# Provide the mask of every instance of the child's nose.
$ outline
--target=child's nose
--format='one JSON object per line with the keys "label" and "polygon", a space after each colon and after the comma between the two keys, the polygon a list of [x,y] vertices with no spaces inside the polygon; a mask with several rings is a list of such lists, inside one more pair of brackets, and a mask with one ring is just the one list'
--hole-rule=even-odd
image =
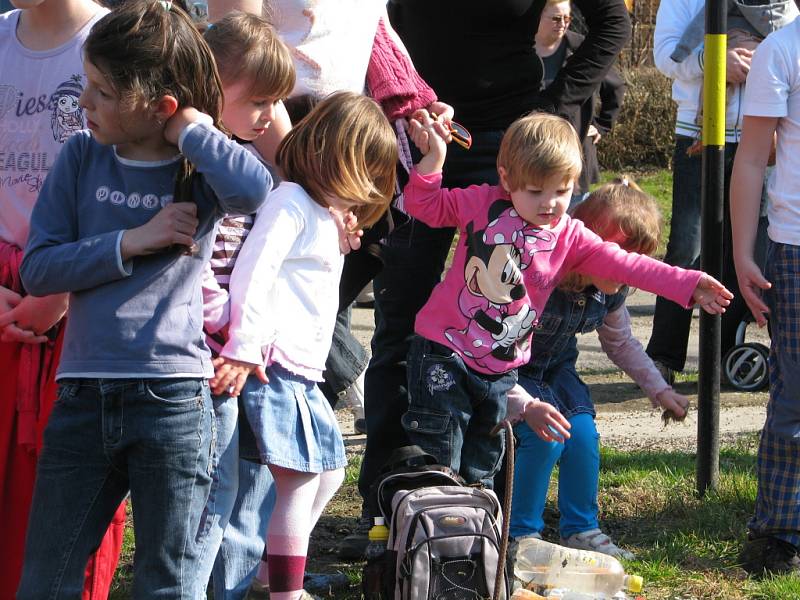
{"label": "child's nose", "polygon": [[85,109],[89,108],[87,91],[84,89],[80,95],[78,101],[78,103],[80,107]]}

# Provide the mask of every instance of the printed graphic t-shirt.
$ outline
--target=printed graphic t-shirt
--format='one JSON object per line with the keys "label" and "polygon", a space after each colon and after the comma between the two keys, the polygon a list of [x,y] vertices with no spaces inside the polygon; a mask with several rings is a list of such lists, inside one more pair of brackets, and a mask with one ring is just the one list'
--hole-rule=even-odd
{"label": "printed graphic t-shirt", "polygon": [[47,174],[66,140],[75,132],[85,128],[85,117],[77,102],[85,83],[82,61],[82,45],[95,22],[109,11],[101,10],[71,39],[61,46],[45,51],[35,51],[25,48],[17,38],[16,31],[21,11],[15,10],[0,15],[0,139],[0,239],[24,247],[28,234],[31,211]]}

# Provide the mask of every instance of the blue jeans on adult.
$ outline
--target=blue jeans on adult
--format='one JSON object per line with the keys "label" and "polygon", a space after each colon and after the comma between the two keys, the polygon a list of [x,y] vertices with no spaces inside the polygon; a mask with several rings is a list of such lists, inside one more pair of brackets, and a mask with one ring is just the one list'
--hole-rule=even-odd
{"label": "blue jeans on adult", "polygon": [[[701,189],[702,155],[687,156],[686,151],[696,140],[685,136],[677,136],[673,158],[673,184],[671,229],[664,262],[685,268],[697,269],[700,265]],[[653,359],[661,362],[673,370],[682,371],[685,365],[692,315],[692,311],[662,297],[657,297],[652,331],[646,353]],[[721,349],[723,354],[735,344],[736,330],[749,311],[739,291],[733,262],[729,208],[729,186],[737,144],[728,142],[725,147],[725,182],[723,216],[723,271],[720,280],[734,294],[734,298],[722,318]],[[763,254],[764,239],[762,226],[762,234],[758,240],[759,254]]]}
{"label": "blue jeans on adult", "polygon": [[273,481],[267,466],[240,459],[239,452],[238,399],[227,396],[213,396],[213,403],[217,433],[213,478],[198,537],[200,552],[197,570],[197,600],[204,599],[209,576],[213,574],[214,599],[239,600],[244,598],[251,581],[256,574],[263,550],[266,530],[275,499]]}
{"label": "blue jeans on adult", "polygon": [[80,598],[87,558],[97,548],[120,502],[130,490],[135,523],[136,548],[133,583],[133,598],[192,600],[199,554],[196,537],[212,481],[214,421],[208,384],[202,379],[61,379],[58,397],[44,434],[44,446],[39,462],[25,552],[25,562],[17,599],[25,600]]}
{"label": "blue jeans on adult", "polygon": [[[369,491],[379,472],[394,450],[410,443],[399,421],[408,408],[406,359],[413,335],[416,315],[428,299],[433,288],[440,280],[454,234],[451,228],[433,229],[415,219],[390,233],[383,250],[384,268],[374,279],[375,303],[375,328],[371,344],[372,355],[365,377],[365,410],[368,436],[358,482],[359,493],[365,501],[369,500]],[[497,183],[496,157],[503,131],[472,131],[473,144],[469,152],[451,143],[443,174],[443,186],[448,187],[466,187],[472,184]],[[366,502],[361,511],[366,516],[380,515],[377,507],[366,506]]]}
{"label": "blue jeans on adult", "polygon": [[410,441],[435,457],[439,463],[448,466],[461,475],[468,484],[482,483],[491,489],[495,473],[499,470],[504,448],[504,437],[492,434],[492,430],[506,415],[507,392],[516,384],[516,372],[494,375],[482,374],[467,367],[459,355],[443,345],[415,335],[408,357],[408,380],[409,408],[402,418],[402,424]]}
{"label": "blue jeans on adult", "polygon": [[598,528],[598,507],[597,503],[600,459],[599,448],[599,437],[592,414],[580,412],[569,418],[571,437],[563,443],[543,441],[523,422],[516,425],[514,429],[518,442],[516,457],[510,531],[511,536],[518,537],[542,532],[544,525],[543,514],[551,476],[555,464],[559,463],[558,488],[558,503],[560,514],[560,536],[566,538],[574,534]]}

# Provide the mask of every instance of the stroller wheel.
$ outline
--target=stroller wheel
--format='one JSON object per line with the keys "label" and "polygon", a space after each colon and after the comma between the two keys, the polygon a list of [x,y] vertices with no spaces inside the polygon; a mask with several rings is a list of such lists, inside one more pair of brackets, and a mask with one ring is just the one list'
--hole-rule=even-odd
{"label": "stroller wheel", "polygon": [[769,379],[768,366],[769,349],[763,344],[756,342],[750,342],[737,345],[730,349],[723,359],[723,373],[729,384],[738,390],[745,391],[757,391],[767,388]]}

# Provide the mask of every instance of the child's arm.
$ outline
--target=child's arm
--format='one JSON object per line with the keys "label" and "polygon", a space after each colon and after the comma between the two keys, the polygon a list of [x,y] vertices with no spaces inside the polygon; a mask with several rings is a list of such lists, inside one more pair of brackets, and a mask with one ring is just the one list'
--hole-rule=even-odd
{"label": "child's arm", "polygon": [[411,172],[408,182],[403,191],[403,205],[408,214],[432,227],[451,227],[460,225],[459,215],[470,202],[465,198],[472,190],[441,188],[442,175],[441,173],[446,154],[446,141],[450,136],[440,116],[435,121],[426,110],[418,110],[409,121],[408,131],[410,136],[424,156]]}
{"label": "child's arm", "polygon": [[607,356],[645,391],[654,407],[659,405],[666,410],[671,410],[678,420],[685,416],[689,401],[686,397],[673,391],[658,371],[638,340],[632,335],[630,317],[627,309],[623,303],[618,309],[608,312],[602,325],[597,330],[601,346]]}
{"label": "child's arm", "polygon": [[562,442],[570,437],[569,430],[571,426],[567,419],[554,406],[530,395],[520,384],[516,384],[507,394],[507,416],[513,420],[525,420],[526,424],[544,441]]}
{"label": "child's arm", "polygon": [[230,214],[251,214],[257,211],[272,188],[272,178],[268,170],[253,154],[208,123],[211,118],[190,107],[185,107],[178,110],[168,121],[164,134],[167,141],[178,146],[180,150],[201,174],[217,198],[221,211]]}
{"label": "child's arm", "polygon": [[738,282],[742,296],[750,309],[759,326],[765,325],[768,308],[762,298],[762,290],[770,289],[771,285],[764,277],[753,257],[756,238],[764,174],[778,121],[778,117],[766,117],[744,116],[742,135],[736,154],[730,189],[730,207],[734,260]]}
{"label": "child's arm", "polygon": [[700,271],[688,270],[669,265],[644,255],[626,252],[613,242],[606,242],[579,222],[573,221],[575,228],[566,235],[575,237],[566,241],[570,248],[570,260],[565,269],[613,280],[663,296],[687,308],[697,304],[710,314],[719,314],[724,312],[734,295],[714,278]]}
{"label": "child's arm", "polygon": [[[28,240],[19,273],[28,294],[39,296],[89,289],[130,276],[130,265],[126,267],[119,251],[124,231],[112,231],[80,239],[78,228],[78,208],[77,187],[84,145],[89,142],[89,135],[75,134],[65,143],[45,181],[32,213]],[[158,212],[154,220],[167,209]]]}
{"label": "child's arm", "polygon": [[217,332],[228,324],[230,318],[229,309],[229,293],[224,289],[220,285],[216,278],[209,262],[205,266],[202,277],[203,309],[204,327],[205,331],[212,334]]}
{"label": "child's arm", "polygon": [[230,279],[230,316],[229,339],[220,353],[220,358],[232,365],[215,384],[224,389],[226,382],[236,380],[231,386],[243,382],[242,371],[249,366],[251,371],[264,364],[265,358],[264,350],[275,340],[276,322],[291,316],[275,314],[268,302],[269,296],[282,265],[294,243],[303,230],[304,224],[300,209],[294,210],[290,202],[284,202],[283,196],[265,204],[257,216],[253,227],[242,246]]}

